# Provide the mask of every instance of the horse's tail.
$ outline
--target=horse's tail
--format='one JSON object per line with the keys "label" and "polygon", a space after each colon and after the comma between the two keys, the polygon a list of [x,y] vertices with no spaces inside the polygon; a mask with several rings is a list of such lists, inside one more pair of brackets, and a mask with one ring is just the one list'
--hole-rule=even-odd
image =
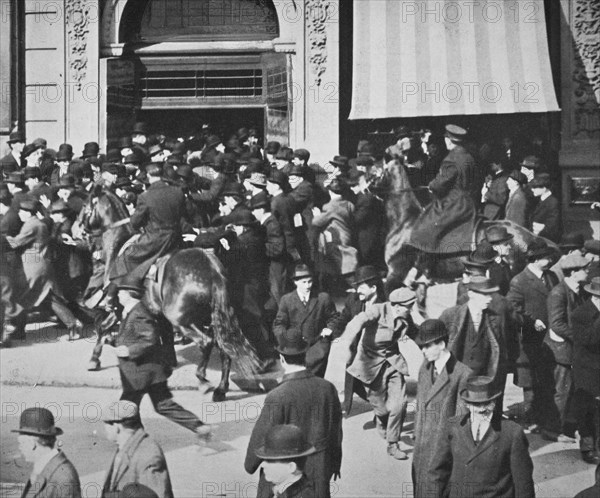
{"label": "horse's tail", "polygon": [[210,257],[213,268],[212,281],[212,307],[211,320],[215,340],[221,351],[225,352],[235,363],[239,374],[245,378],[256,374],[260,366],[260,361],[255,351],[243,334],[230,303],[225,278],[221,271],[215,265]]}

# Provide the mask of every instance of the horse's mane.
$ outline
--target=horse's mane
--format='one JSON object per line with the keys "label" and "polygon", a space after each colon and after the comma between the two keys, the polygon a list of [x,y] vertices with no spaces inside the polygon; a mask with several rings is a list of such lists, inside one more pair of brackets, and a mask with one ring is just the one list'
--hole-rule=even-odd
{"label": "horse's mane", "polygon": [[106,216],[110,216],[112,221],[119,221],[129,217],[126,207],[122,200],[117,195],[112,192],[105,190],[98,195],[98,203],[102,208]]}

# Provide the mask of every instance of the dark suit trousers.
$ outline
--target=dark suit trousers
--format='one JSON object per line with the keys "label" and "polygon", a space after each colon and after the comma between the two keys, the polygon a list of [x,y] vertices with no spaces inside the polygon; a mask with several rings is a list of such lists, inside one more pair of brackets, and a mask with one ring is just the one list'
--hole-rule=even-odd
{"label": "dark suit trousers", "polygon": [[139,406],[144,395],[148,394],[157,413],[193,432],[204,423],[193,413],[185,409],[173,400],[172,394],[166,382],[153,384],[144,390],[134,391],[124,391],[121,396],[121,400],[126,400],[134,403]]}
{"label": "dark suit trousers", "polygon": [[596,401],[592,394],[581,389],[575,391],[573,400],[575,416],[577,421],[577,426],[580,436],[580,451],[593,451],[600,446],[600,402]]}
{"label": "dark suit trousers", "polygon": [[377,421],[378,428],[380,428],[383,436],[383,430],[385,430],[385,437],[388,443],[397,443],[400,439],[403,425],[406,413],[407,404],[406,393],[406,383],[403,375],[386,363],[379,373],[375,381],[367,386],[367,399],[373,408]]}

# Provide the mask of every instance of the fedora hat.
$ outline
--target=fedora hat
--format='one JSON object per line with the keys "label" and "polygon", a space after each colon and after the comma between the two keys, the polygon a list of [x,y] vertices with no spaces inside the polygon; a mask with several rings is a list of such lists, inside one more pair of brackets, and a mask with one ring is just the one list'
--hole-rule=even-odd
{"label": "fedora hat", "polygon": [[493,283],[488,277],[482,276],[473,276],[470,281],[467,285],[468,290],[482,294],[491,294],[499,291],[500,290],[498,286],[493,284]]}
{"label": "fedora hat", "polygon": [[445,128],[445,136],[451,140],[457,142],[462,142],[466,138],[467,134],[467,130],[459,126],[452,124],[448,124]]}
{"label": "fedora hat", "polygon": [[259,187],[266,187],[266,182],[267,182],[265,174],[258,172],[252,172],[250,178],[247,180],[253,185]]}
{"label": "fedora hat", "polygon": [[381,281],[381,276],[378,270],[374,266],[369,265],[358,268],[354,274],[353,285],[357,286],[363,283],[375,283]]}
{"label": "fedora hat", "polygon": [[399,304],[405,306],[409,305],[416,301],[416,296],[415,292],[410,289],[406,287],[401,287],[392,291],[389,296],[389,302],[393,304]]}
{"label": "fedora hat", "polygon": [[600,277],[594,277],[589,284],[585,285],[584,288],[585,291],[593,295],[598,296],[600,297]]}
{"label": "fedora hat", "polygon": [[60,428],[55,426],[55,421],[52,412],[45,408],[37,407],[24,409],[20,417],[19,428],[11,431],[22,434],[37,436],[41,436],[52,437],[61,435],[64,432]]}
{"label": "fedora hat", "polygon": [[600,240],[590,239],[585,242],[584,247],[585,251],[592,254],[596,255],[600,255]]}
{"label": "fedora hat", "polygon": [[4,181],[6,182],[4,183],[11,183],[17,185],[23,185],[24,183],[24,176],[23,172],[18,171],[20,172],[13,172],[9,173],[7,177]]}
{"label": "fedora hat", "polygon": [[252,210],[261,208],[265,208],[270,209],[270,201],[266,191],[262,191],[257,194],[250,199],[250,209]]}
{"label": "fedora hat", "polygon": [[294,156],[293,149],[292,149],[288,147],[282,147],[277,153],[275,156],[275,160],[279,160],[291,162]]}
{"label": "fedora hat", "polygon": [[298,264],[295,268],[293,277],[292,277],[294,280],[304,278],[311,277],[313,276],[312,272],[307,265],[303,264]]}
{"label": "fedora hat", "polygon": [[581,233],[569,233],[563,237],[559,245],[560,250],[568,251],[574,249],[581,249],[584,247],[585,241],[584,235]]}
{"label": "fedora hat", "polygon": [[64,212],[62,213],[69,211],[70,209],[69,205],[61,199],[60,199],[56,201],[55,201],[50,205],[49,210],[50,213],[59,213]]}
{"label": "fedora hat", "polygon": [[16,143],[18,142],[25,143],[26,141],[25,135],[23,132],[19,131],[15,131],[11,133],[10,132],[9,138],[7,141],[8,144]]}
{"label": "fedora hat", "polygon": [[498,244],[512,240],[515,237],[507,231],[506,227],[500,226],[494,226],[486,229],[486,237],[489,243],[493,245]]}
{"label": "fedora hat", "polygon": [[268,142],[264,150],[266,154],[276,155],[275,154],[280,150],[281,146],[280,142],[275,141],[272,141]]}
{"label": "fedora hat", "polygon": [[329,163],[343,170],[343,169],[347,169],[349,160],[346,156],[335,156],[331,161],[330,159]]}
{"label": "fedora hat", "polygon": [[19,205],[19,209],[33,213],[37,212],[39,208],[39,202],[34,198],[28,196],[27,198],[21,199]]}
{"label": "fedora hat", "polygon": [[113,423],[139,419],[139,409],[137,405],[131,401],[119,400],[108,405],[102,412],[102,420],[106,423]]}
{"label": "fedora hat", "polygon": [[42,148],[46,149],[47,147],[47,140],[42,138],[35,138],[37,139],[33,140],[32,144],[38,148]]}
{"label": "fedora hat", "polygon": [[501,396],[503,392],[495,386],[492,378],[485,376],[476,376],[467,380],[467,384],[466,388],[462,390],[460,394],[463,400],[468,403],[477,404],[487,403]]}
{"label": "fedora hat", "polygon": [[86,158],[88,157],[97,155],[100,151],[99,144],[95,142],[89,142],[84,145],[84,148],[82,152],[82,158]]}
{"label": "fedora hat", "polygon": [[283,355],[288,355],[293,356],[303,354],[307,352],[310,346],[304,338],[300,329],[296,328],[291,328],[286,330],[283,334],[278,334],[276,338],[277,340],[276,351]]}
{"label": "fedora hat", "polygon": [[463,261],[464,265],[468,267],[487,268],[499,255],[488,240],[484,240],[479,243],[474,251]]}
{"label": "fedora hat", "polygon": [[416,344],[421,347],[433,342],[436,342],[449,336],[445,323],[437,319],[427,319],[420,325],[417,336],[415,339]]}
{"label": "fedora hat", "polygon": [[527,249],[526,256],[529,261],[533,261],[544,258],[547,258],[554,255],[554,251],[545,241],[541,240],[535,240],[530,243]]}
{"label": "fedora hat", "polygon": [[148,128],[147,123],[143,122],[136,122],[133,127],[132,130],[131,134],[136,134],[147,135],[148,133]]}
{"label": "fedora hat", "polygon": [[256,456],[263,460],[286,460],[304,457],[316,453],[316,448],[307,442],[300,428],[294,425],[276,425],[271,427],[266,436],[264,445],[259,448],[255,451]]}
{"label": "fedora hat", "polygon": [[551,184],[551,179],[549,173],[540,173],[535,175],[533,179],[529,184],[530,188],[550,188]]}
{"label": "fedora hat", "polygon": [[523,185],[527,184],[527,177],[521,172],[517,170],[513,170],[509,173],[508,177],[516,181],[521,185]]}
{"label": "fedora hat", "polygon": [[294,157],[302,160],[303,161],[308,161],[310,158],[310,152],[306,149],[300,148],[302,149],[296,149],[294,152]]}
{"label": "fedora hat", "polygon": [[540,169],[541,167],[541,163],[540,159],[536,156],[532,155],[528,156],[527,156],[521,161],[520,166],[530,169]]}

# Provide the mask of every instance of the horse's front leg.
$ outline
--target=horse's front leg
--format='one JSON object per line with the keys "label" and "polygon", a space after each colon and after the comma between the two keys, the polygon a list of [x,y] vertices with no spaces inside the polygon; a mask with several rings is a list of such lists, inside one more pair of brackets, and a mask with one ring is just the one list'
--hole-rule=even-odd
{"label": "horse's front leg", "polygon": [[104,333],[100,327],[96,326],[95,328],[96,338],[96,342],[92,354],[90,361],[89,360],[87,371],[96,371],[100,370],[101,366],[100,357],[103,349],[104,341]]}
{"label": "horse's front leg", "polygon": [[225,352],[220,350],[221,366],[221,380],[218,386],[215,390],[213,394],[213,401],[218,402],[225,401],[227,393],[229,389],[229,379],[232,361],[230,356],[228,356]]}

